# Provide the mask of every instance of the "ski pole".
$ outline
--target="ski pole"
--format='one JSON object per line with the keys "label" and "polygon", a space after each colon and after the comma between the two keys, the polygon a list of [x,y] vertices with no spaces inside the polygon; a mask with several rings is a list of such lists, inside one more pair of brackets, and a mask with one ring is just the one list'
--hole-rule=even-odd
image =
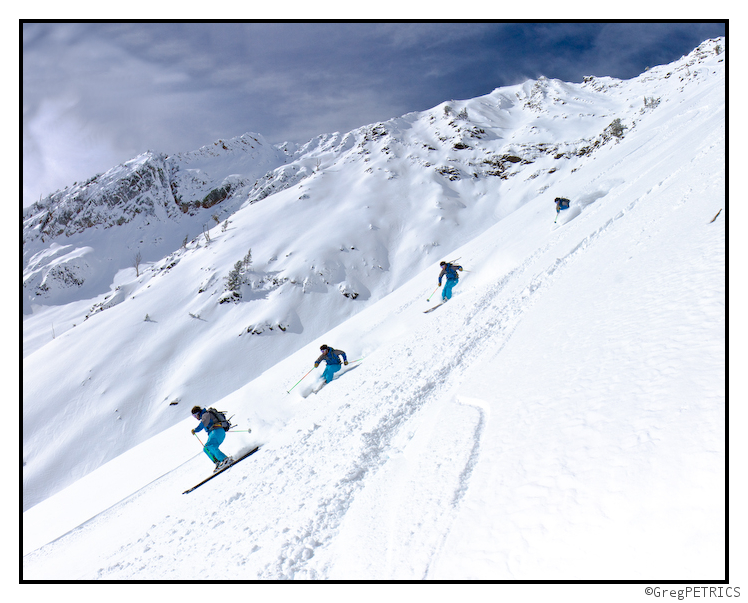
{"label": "ski pole", "polygon": [[310,373],[313,371],[315,367],[312,367],[308,372],[287,391],[287,393],[291,393],[289,392],[295,387]]}
{"label": "ski pole", "polygon": [[438,289],[440,285],[437,286],[437,287],[427,299],[427,302],[429,302],[431,298],[435,294]]}
{"label": "ski pole", "polygon": [[245,432],[249,433],[253,430],[250,429],[244,430],[235,430],[233,429],[229,431],[226,433],[230,433]]}
{"label": "ski pole", "polygon": [[206,452],[213,462],[217,464],[218,460],[214,458],[214,457],[205,447],[200,439],[197,435],[193,433],[203,447],[203,451]]}

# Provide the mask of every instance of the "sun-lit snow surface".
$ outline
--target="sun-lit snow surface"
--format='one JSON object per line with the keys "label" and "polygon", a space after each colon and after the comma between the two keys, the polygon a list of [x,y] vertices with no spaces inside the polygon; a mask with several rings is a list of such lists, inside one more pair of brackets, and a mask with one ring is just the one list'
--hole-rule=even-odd
{"label": "sun-lit snow surface", "polygon": [[[340,152],[312,176],[232,215],[227,229],[215,228],[210,246],[193,244],[135,276],[134,267],[118,271],[111,291],[121,301],[81,322],[80,313],[110,297],[36,309],[24,322],[24,499],[31,508],[24,513],[24,579],[194,579],[208,569],[214,579],[718,579],[724,577],[724,262],[724,57],[713,50],[723,40],[707,42],[688,57],[625,82],[603,78],[576,85],[543,79],[451,105],[488,133],[496,153],[533,159],[512,177],[465,174],[470,149],[449,150],[434,143],[435,161],[396,147],[437,132],[443,108],[386,122],[390,153],[371,151],[369,163]],[[210,473],[211,466],[190,431],[193,402],[227,409],[250,433],[229,434],[223,449],[233,455],[262,443],[259,453],[187,496],[180,493]],[[322,368],[285,393],[310,367],[322,342],[344,349],[357,363],[331,384],[312,394]],[[217,303],[219,281],[251,245],[255,283],[237,305]],[[440,259],[458,258],[465,270],[452,302],[427,315]],[[579,153],[618,116],[626,135]],[[450,180],[432,169],[459,157],[460,180]],[[553,196],[572,198],[572,207],[554,224]],[[276,287],[262,278],[273,272],[289,280]],[[351,151],[356,136],[346,134],[338,145]],[[660,98],[657,107],[644,108],[643,97]],[[347,287],[361,294],[355,301],[340,293]],[[266,325],[261,335],[246,333],[249,326]]]}

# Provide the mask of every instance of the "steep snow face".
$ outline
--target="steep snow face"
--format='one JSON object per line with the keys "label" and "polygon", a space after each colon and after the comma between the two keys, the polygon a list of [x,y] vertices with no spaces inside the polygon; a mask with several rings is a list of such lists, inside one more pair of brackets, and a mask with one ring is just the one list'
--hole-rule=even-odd
{"label": "steep snow face", "polygon": [[[724,57],[715,50],[721,41],[711,41],[681,60],[626,82],[605,78],[589,78],[579,85],[544,79],[498,90],[481,98],[451,102],[347,133],[321,136],[300,147],[267,145],[258,135],[247,135],[169,159],[151,153],[117,168],[99,183],[88,183],[92,198],[104,199],[106,191],[150,173],[154,184],[137,197],[130,221],[99,224],[69,233],[46,230],[84,190],[79,188],[25,213],[24,401],[24,510],[29,508],[126,451],[182,421],[192,404],[211,405],[273,368],[275,389],[258,399],[254,419],[270,412],[279,391],[288,384],[274,366],[303,349],[310,364],[322,336],[424,274],[424,291],[402,303],[412,305],[436,288],[437,261],[461,256],[459,248],[512,216],[524,216],[493,234],[514,242],[490,257],[498,272],[474,277],[484,284],[521,266],[529,267],[548,253],[549,227],[575,223],[611,198],[620,199],[646,158],[655,165],[657,141],[683,141],[667,169],[678,171],[695,160],[697,147],[705,158],[722,151],[718,137],[709,147],[693,142],[720,125],[712,120],[724,103]],[[572,198],[573,207],[553,226],[553,197]],[[288,381],[305,372],[299,359],[282,366]],[[378,348],[391,326],[378,333],[368,345]],[[90,437],[90,422],[98,424],[93,445],[82,446]],[[232,292],[226,288],[232,270],[240,283]],[[350,332],[346,342],[363,353],[364,348]],[[656,189],[658,174],[645,181]],[[173,191],[182,191],[183,209]],[[574,243],[584,245],[588,232]]]}

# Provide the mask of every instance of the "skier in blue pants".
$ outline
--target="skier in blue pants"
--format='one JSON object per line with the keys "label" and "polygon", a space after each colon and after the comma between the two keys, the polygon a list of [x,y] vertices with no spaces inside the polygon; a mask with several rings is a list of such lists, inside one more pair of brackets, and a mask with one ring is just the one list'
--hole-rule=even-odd
{"label": "skier in blue pants", "polygon": [[208,432],[208,437],[203,449],[206,454],[216,466],[214,472],[232,463],[233,458],[224,454],[220,451],[219,447],[225,438],[225,429],[216,424],[216,419],[211,412],[199,406],[192,407],[192,415],[200,422],[197,428],[191,430],[191,434],[204,430]]}
{"label": "skier in blue pants", "polygon": [[344,351],[331,348],[324,344],[319,349],[323,352],[314,363],[315,368],[319,366],[320,362],[325,361],[326,363],[326,367],[323,376],[327,384],[333,380],[334,373],[340,370],[341,366],[340,356],[342,356],[343,362],[344,365],[348,365],[347,357]]}
{"label": "skier in blue pants", "polygon": [[556,205],[557,216],[560,211],[564,210],[569,209],[570,205],[570,200],[563,198],[558,197],[553,200]]}
{"label": "skier in blue pants", "polygon": [[458,282],[459,278],[457,272],[464,270],[461,266],[443,261],[440,264],[442,270],[438,278],[439,287],[442,285],[442,278],[447,277],[442,295],[443,302],[445,302],[451,298],[453,288]]}

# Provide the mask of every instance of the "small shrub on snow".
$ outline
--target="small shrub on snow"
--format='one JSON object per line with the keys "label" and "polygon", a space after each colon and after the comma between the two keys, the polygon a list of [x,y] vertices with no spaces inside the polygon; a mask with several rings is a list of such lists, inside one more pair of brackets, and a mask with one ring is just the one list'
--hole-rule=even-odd
{"label": "small shrub on snow", "polygon": [[623,137],[624,131],[626,128],[622,123],[620,118],[615,118],[611,123],[606,129],[606,132],[615,137],[619,139]]}

